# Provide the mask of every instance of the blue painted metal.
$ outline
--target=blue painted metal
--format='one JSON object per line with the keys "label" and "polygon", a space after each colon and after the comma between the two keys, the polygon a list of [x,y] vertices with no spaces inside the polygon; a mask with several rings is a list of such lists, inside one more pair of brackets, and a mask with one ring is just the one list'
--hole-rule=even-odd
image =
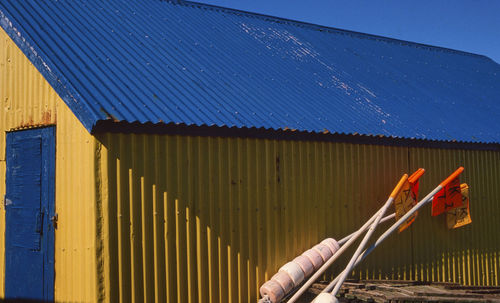
{"label": "blue painted metal", "polygon": [[132,122],[175,123],[273,129],[296,129],[301,131],[375,135],[434,140],[499,143],[500,127],[496,117],[500,111],[500,65],[486,57],[452,50],[413,43],[188,2],[180,4],[156,0],[59,1],[15,0],[1,0],[0,5],[0,24],[52,85],[90,132],[97,121],[107,119]]}
{"label": "blue painted metal", "polygon": [[55,136],[54,127],[13,132],[7,134],[6,164],[7,168],[6,177],[6,195],[5,199],[6,217],[5,247],[5,297],[9,299],[33,299],[47,301],[53,301],[54,289],[54,227],[50,219],[54,214],[55,148]]}

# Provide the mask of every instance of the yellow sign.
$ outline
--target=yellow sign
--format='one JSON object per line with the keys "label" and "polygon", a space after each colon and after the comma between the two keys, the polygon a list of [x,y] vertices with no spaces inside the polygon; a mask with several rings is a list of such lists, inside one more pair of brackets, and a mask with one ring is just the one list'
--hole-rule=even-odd
{"label": "yellow sign", "polygon": [[[412,198],[410,183],[407,180],[403,186],[401,191],[394,201],[395,209],[395,220],[397,221],[402,217],[415,205],[417,201]],[[415,220],[418,214],[418,211],[411,216],[405,222],[399,226],[399,232],[401,232],[410,226]]]}
{"label": "yellow sign", "polygon": [[447,212],[447,225],[449,229],[453,229],[472,223],[472,220],[470,215],[469,200],[469,189],[467,184],[464,183],[460,186],[462,198],[462,206],[457,208],[452,209]]}
{"label": "yellow sign", "polygon": [[[426,170],[420,168],[414,173],[409,177],[402,187],[402,189],[394,201],[395,211],[395,217],[396,221],[402,217],[411,209],[416,205],[418,198],[419,179]],[[417,211],[409,217],[404,223],[399,226],[399,232],[401,232],[410,226],[415,220],[419,212]]]}

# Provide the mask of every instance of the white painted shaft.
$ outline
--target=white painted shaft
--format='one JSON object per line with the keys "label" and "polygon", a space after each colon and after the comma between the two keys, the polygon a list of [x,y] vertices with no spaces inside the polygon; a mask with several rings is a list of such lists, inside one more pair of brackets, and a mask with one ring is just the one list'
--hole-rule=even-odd
{"label": "white painted shaft", "polygon": [[314,303],[334,303],[337,301],[335,297],[329,293],[321,293],[311,302]]}
{"label": "white painted shaft", "polygon": [[[342,245],[350,239],[356,232],[354,232],[352,233],[338,241],[337,243],[340,245]],[[385,222],[390,220],[394,218],[395,218],[395,213],[392,214],[385,217],[380,220],[380,223],[385,223]]]}
{"label": "white painted shaft", "polygon": [[[419,202],[415,206],[396,222],[378,238],[374,244],[373,244],[367,249],[358,257],[354,266],[356,266],[367,256],[379,245],[393,232],[403,223],[419,209],[430,201],[432,200],[433,196],[441,190],[443,186],[439,185]],[[342,274],[341,272],[322,292],[330,292],[334,287]]]}
{"label": "white painted shaft", "polygon": [[391,206],[394,199],[392,196],[386,202],[382,208],[378,213],[374,221],[371,225],[368,231],[359,245],[345,269],[341,275],[333,291],[331,292],[334,297],[338,292],[343,283],[353,268],[358,257],[362,252],[365,246],[368,242],[380,221],[382,217],[390,206]]}
{"label": "white painted shaft", "polygon": [[321,275],[355,240],[368,228],[375,219],[381,210],[381,209],[375,213],[359,230],[352,234],[345,244],[341,246],[339,250],[326,262],[313,274],[287,302],[288,303],[294,303]]}

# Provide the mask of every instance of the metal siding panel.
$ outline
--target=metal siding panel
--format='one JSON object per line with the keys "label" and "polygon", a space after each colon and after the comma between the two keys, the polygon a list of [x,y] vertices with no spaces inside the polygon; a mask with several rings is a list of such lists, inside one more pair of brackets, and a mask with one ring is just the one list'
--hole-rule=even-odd
{"label": "metal siding panel", "polygon": [[[94,205],[96,205],[96,187],[92,183],[96,181],[93,160],[98,146],[95,140],[87,131],[60,98],[54,90],[12,41],[3,30],[0,30],[0,97],[2,104],[0,119],[0,192],[2,199],[5,192],[5,132],[14,129],[21,129],[56,124],[57,115],[61,118],[56,130],[56,212],[59,218],[58,227],[55,231],[55,276],[54,295],[56,301],[70,301],[93,302],[99,299],[97,288],[99,279],[96,260],[97,252],[96,240],[98,235],[96,215]],[[0,257],[4,258],[5,211],[2,203],[0,207]],[[0,266],[0,297],[4,296],[4,261]]]}
{"label": "metal siding panel", "polygon": [[422,279],[434,281],[462,283],[468,285],[498,285],[498,270],[497,266],[500,248],[495,232],[498,221],[495,216],[500,210],[498,204],[499,160],[499,153],[491,151],[440,150],[434,149],[412,148],[410,152],[412,169],[419,166],[429,168],[425,175],[425,181],[421,187],[422,193],[428,192],[453,170],[462,165],[466,168],[460,180],[469,184],[471,195],[471,211],[473,223],[455,230],[447,230],[443,216],[429,217],[430,207],[425,207],[421,212],[412,230],[414,263],[414,279]]}
{"label": "metal siding panel", "polygon": [[[119,219],[121,215],[119,211],[117,203],[109,205],[109,199],[117,200],[117,193],[113,184],[109,184],[109,174],[104,174],[99,170],[103,167],[102,163],[108,158],[107,149],[99,148],[99,155],[96,170],[98,172],[96,178],[100,180],[100,194],[95,194],[100,197],[101,204],[98,209],[98,213],[102,223],[102,238],[107,240],[110,245],[104,245],[104,240],[98,254],[98,259],[102,266],[102,280],[100,284],[104,289],[100,291],[101,298],[113,298],[113,301],[118,301],[120,289],[120,284],[118,279],[110,279],[111,276],[118,276],[119,269],[116,265],[118,260],[120,260],[120,250],[118,242],[119,234],[116,230]],[[116,162],[105,162],[110,170],[116,172]],[[117,216],[107,216],[106,213],[113,213]]]}
{"label": "metal siding panel", "polygon": [[[354,150],[348,153],[355,153],[355,157],[343,167],[347,171],[354,167],[354,174],[345,186],[349,187],[349,195],[354,195],[353,204],[349,212],[343,215],[344,219],[350,221],[350,225],[347,221],[343,224],[350,226],[343,232],[343,236],[356,229],[374,213],[387,199],[390,193],[403,173],[411,173],[408,163],[408,148],[362,145],[353,145]],[[408,234],[392,235],[378,250],[371,254],[355,272],[354,276],[366,279],[403,279],[406,274],[406,265],[411,263],[411,257],[408,253],[408,249],[411,245],[411,239]],[[377,229],[374,235],[378,237],[392,222],[390,222]],[[360,213],[363,218],[362,220],[351,218],[358,218]],[[349,253],[343,258],[345,259],[353,253]],[[388,211],[393,212],[393,206]],[[340,271],[341,265],[336,271]]]}
{"label": "metal siding panel", "polygon": [[[31,63],[19,49],[3,29],[0,29],[0,98],[1,102],[0,127],[3,131],[0,134],[0,141],[5,142],[5,131],[54,124],[56,123],[56,112],[57,94],[47,85],[45,80]],[[0,149],[0,160],[5,160],[5,148]]]}
{"label": "metal siding panel", "polygon": [[469,227],[468,233],[463,235],[470,239],[474,239],[473,245],[470,245],[470,240],[462,245],[469,249],[468,253],[471,255],[474,260],[469,261],[471,267],[477,266],[475,278],[468,282],[469,284],[482,285],[498,285],[499,281],[498,277],[499,273],[498,263],[500,259],[500,246],[497,233],[499,221],[497,215],[500,211],[499,194],[500,196],[500,172],[499,165],[500,157],[499,153],[493,152],[474,152],[465,153],[465,165],[469,168],[467,182],[470,188],[471,214],[474,221]]}
{"label": "metal siding panel", "polygon": [[[449,141],[484,142],[499,142],[499,130],[493,112],[500,112],[498,98],[500,65],[486,57],[458,51],[254,14],[190,2],[176,3],[155,0],[67,1],[4,0],[0,4],[0,24],[34,63],[89,131],[101,120],[110,119],[121,121],[275,129],[294,129],[305,131],[388,136]],[[15,115],[18,123],[30,123],[31,115]],[[28,100],[35,95],[28,94],[22,96]],[[468,121],[467,126],[453,121]],[[473,106],[473,111],[462,110]]]}
{"label": "metal siding panel", "polygon": [[[116,135],[103,134],[97,136],[102,145],[101,172],[108,181],[108,196],[102,199],[106,204],[104,217],[120,218],[129,213],[131,226],[139,228],[132,233],[120,231],[120,225],[109,218],[109,234],[117,233],[105,243],[107,253],[118,252],[118,258],[104,257],[108,261],[110,287],[116,286],[125,293],[123,285],[126,281],[142,291],[133,296],[138,301],[149,295],[152,301],[166,297],[171,302],[249,302],[257,300],[259,286],[273,275],[282,265],[327,236],[340,238],[355,229],[379,207],[403,173],[408,171],[408,148],[316,142],[281,141],[235,138],[192,137],[159,135]],[[365,278],[409,278],[408,268],[411,264],[410,233],[391,238],[354,275]],[[127,301],[131,294],[127,292],[119,297],[116,290],[107,290],[109,301]],[[148,225],[151,232],[147,239],[140,228]],[[330,277],[341,268],[337,264],[325,277]],[[130,274],[131,265],[140,274]],[[162,203],[155,202],[155,197],[162,197]],[[126,171],[123,178],[116,171]],[[127,245],[128,240],[141,245]]]}
{"label": "metal siding panel", "polygon": [[102,216],[98,213],[103,211],[100,207],[103,190],[96,166],[99,145],[72,113],[63,103],[58,109],[59,120],[57,125],[56,158],[56,212],[58,216],[58,227],[56,231],[55,274],[55,300],[63,302],[69,301],[90,302],[100,301],[104,296],[103,292],[105,288],[104,273],[106,269],[102,268],[103,257],[110,257],[103,253],[101,244],[103,236]]}
{"label": "metal siding panel", "polygon": [[[421,210],[412,230],[412,235],[414,239],[413,249],[415,272],[418,278],[430,281],[451,282],[456,278],[449,274],[448,253],[452,253],[457,243],[450,240],[455,231],[449,231],[444,220],[444,216],[430,217],[430,206],[428,205]],[[420,190],[423,196],[428,193],[458,167],[464,165],[463,151],[457,150],[422,149],[412,148],[410,151],[410,161],[412,168],[419,167],[423,167],[427,169],[425,176],[425,182],[421,183]],[[467,166],[466,171],[461,177],[461,182],[467,181]]]}
{"label": "metal siding panel", "polygon": [[[339,239],[361,225],[384,201],[402,174],[423,166],[427,171],[421,182],[421,198],[460,164],[469,167],[461,178],[471,186],[471,209],[474,223],[461,229],[447,230],[442,217],[430,217],[428,206],[421,211],[417,220],[409,230],[391,237],[353,272],[354,277],[373,279],[411,279],[485,285],[498,285],[498,246],[491,228],[496,223],[494,215],[498,207],[494,202],[498,194],[499,168],[495,165],[500,159],[499,152],[447,150],[315,142],[281,141],[239,138],[190,137],[161,135],[116,135],[104,134],[97,137],[103,145],[102,172],[109,178],[108,205],[102,209],[115,210],[121,205],[121,214],[130,213],[132,206],[132,221],[139,226],[151,223],[152,230],[165,235],[155,240],[155,233],[151,232],[151,238],[141,240],[142,250],[156,256],[154,269],[148,264],[148,254],[130,254],[131,247],[109,240],[108,251],[121,250],[121,258],[106,258],[115,270],[109,272],[110,285],[119,285],[124,280],[119,272],[128,272],[132,263],[141,275],[127,275],[126,282],[142,286],[145,295],[151,295],[158,301],[165,296],[169,302],[251,302],[257,300],[259,286],[273,275],[279,267],[329,235]],[[130,194],[130,188],[119,179],[118,167],[126,169],[126,184],[144,183],[139,193]],[[345,256],[325,274],[324,278],[332,278],[346,260]],[[127,301],[127,295],[118,298],[115,293],[108,301]],[[143,282],[148,275],[155,275],[156,284]],[[119,233],[118,226],[111,225],[110,234]],[[120,213],[105,213],[105,217],[121,217]],[[130,234],[125,231],[122,242],[128,242]],[[144,200],[148,191],[153,192],[149,202]],[[154,196],[163,197],[162,203],[155,203]]]}

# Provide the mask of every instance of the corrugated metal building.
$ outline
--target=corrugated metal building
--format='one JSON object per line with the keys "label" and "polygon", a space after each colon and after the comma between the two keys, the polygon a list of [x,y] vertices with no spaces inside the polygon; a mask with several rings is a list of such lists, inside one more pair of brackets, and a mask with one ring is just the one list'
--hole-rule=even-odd
{"label": "corrugated metal building", "polygon": [[483,56],[458,51],[189,2],[172,2],[155,0],[67,1],[0,1],[0,104],[0,195],[5,197],[0,209],[0,284],[0,295],[10,297],[22,295],[49,300],[81,302],[256,302],[259,286],[283,264],[328,235],[339,238],[354,230],[378,208],[401,175],[422,166],[427,169],[420,188],[426,194],[460,164],[466,167],[462,178],[470,186],[473,224],[457,230],[447,230],[443,218],[432,218],[423,210],[413,227],[383,244],[354,274],[359,277],[461,282],[468,285],[499,285],[500,243],[498,235],[500,183],[500,65]]}

